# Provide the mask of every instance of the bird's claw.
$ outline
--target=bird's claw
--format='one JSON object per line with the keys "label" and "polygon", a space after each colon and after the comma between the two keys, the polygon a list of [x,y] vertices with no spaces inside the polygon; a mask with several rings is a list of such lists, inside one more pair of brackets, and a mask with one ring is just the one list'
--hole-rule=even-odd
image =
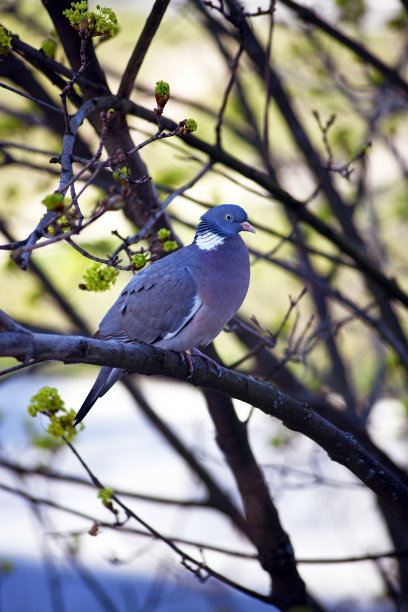
{"label": "bird's claw", "polygon": [[207,355],[203,353],[198,349],[194,347],[191,351],[192,355],[197,355],[203,358],[216,372],[219,378],[220,375],[221,377],[222,370],[221,366],[213,359],[211,358]]}
{"label": "bird's claw", "polygon": [[191,378],[194,370],[194,366],[193,359],[191,355],[185,351],[180,351],[179,354],[183,362],[186,361],[187,363],[189,372],[187,376],[187,380]]}
{"label": "bird's claw", "polygon": [[194,369],[194,365],[193,356],[197,355],[201,357],[214,369],[218,376],[221,376],[222,370],[221,366],[213,359],[207,355],[203,353],[195,347],[191,349],[191,355],[185,351],[179,353],[183,361],[187,361],[189,371],[187,379],[191,379]]}

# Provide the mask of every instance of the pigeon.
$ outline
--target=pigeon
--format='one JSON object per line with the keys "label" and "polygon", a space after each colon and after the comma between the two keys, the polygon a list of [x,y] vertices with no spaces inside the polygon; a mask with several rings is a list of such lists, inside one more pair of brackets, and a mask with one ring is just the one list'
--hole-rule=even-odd
{"label": "pigeon", "polygon": [[[187,352],[200,355],[219,368],[218,364],[199,351],[198,346],[205,347],[216,337],[233,317],[243,302],[248,290],[250,275],[249,252],[239,233],[243,231],[255,232],[244,209],[237,205],[223,204],[212,208],[202,215],[192,243],[175,251],[138,272],[129,282],[102,320],[94,337],[99,339],[116,340],[127,343],[145,342],[153,346],[178,352],[188,361],[191,376],[193,369],[193,359]],[[82,421],[98,398],[102,397],[126,372],[122,369],[103,366],[94,384],[74,420],[75,425]]]}

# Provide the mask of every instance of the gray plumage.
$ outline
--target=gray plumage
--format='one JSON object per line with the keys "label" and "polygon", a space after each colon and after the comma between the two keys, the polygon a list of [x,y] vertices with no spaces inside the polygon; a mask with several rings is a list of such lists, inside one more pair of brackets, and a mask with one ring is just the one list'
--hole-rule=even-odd
{"label": "gray plumage", "polygon": [[[216,337],[235,314],[244,300],[249,284],[249,256],[247,248],[239,235],[240,231],[255,231],[247,221],[247,214],[241,207],[233,205],[220,205],[208,211],[202,216],[193,242],[145,268],[133,277],[101,321],[96,337],[104,339],[114,339],[124,342],[145,342],[155,346],[183,353],[199,346],[206,346]],[[105,394],[124,373],[122,369],[103,366],[95,383],[75,418],[75,425],[81,421],[98,398]]]}

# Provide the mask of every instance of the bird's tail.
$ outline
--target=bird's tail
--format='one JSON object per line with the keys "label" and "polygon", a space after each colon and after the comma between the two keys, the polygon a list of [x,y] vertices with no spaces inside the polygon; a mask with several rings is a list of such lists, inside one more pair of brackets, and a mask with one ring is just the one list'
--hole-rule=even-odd
{"label": "bird's tail", "polygon": [[97,400],[97,399],[101,397],[124,375],[124,370],[117,368],[111,368],[103,365],[94,384],[74,419],[74,426],[81,422]]}

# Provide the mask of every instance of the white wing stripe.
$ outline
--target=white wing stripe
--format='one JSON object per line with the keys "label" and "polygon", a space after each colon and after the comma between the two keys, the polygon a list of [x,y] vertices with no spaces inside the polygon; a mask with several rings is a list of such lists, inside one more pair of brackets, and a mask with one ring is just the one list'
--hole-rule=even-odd
{"label": "white wing stripe", "polygon": [[202,300],[196,294],[194,301],[193,307],[188,314],[183,320],[179,326],[176,330],[167,334],[162,338],[166,340],[170,339],[176,336],[184,327],[190,320],[199,309],[202,304]]}

